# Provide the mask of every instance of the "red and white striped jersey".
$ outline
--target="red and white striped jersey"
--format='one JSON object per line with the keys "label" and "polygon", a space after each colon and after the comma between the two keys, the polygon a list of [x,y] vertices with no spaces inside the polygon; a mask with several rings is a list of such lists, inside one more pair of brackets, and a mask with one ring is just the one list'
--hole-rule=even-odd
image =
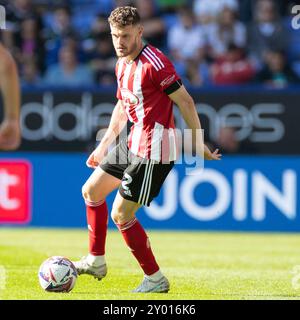
{"label": "red and white striped jersey", "polygon": [[145,45],[143,49],[135,60],[128,63],[125,58],[120,58],[116,65],[116,74],[118,83],[117,98],[123,102],[129,121],[133,123],[128,139],[128,148],[134,154],[143,158],[166,162],[176,160],[178,152],[177,153],[176,137],[173,113],[173,101],[167,96],[176,90],[180,87],[181,82],[172,64],[166,56],[158,49],[150,45]]}

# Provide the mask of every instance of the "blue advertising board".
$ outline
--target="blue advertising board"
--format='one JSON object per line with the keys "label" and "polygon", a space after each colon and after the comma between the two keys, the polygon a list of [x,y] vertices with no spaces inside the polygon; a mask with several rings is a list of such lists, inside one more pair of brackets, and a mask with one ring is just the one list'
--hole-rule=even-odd
{"label": "blue advertising board", "polygon": [[[300,231],[299,192],[300,157],[276,156],[269,157],[259,156],[224,156],[223,160],[214,162],[206,161],[204,169],[196,174],[192,171],[187,173],[185,164],[177,164],[169,175],[158,197],[152,202],[150,207],[141,208],[137,215],[142,224],[147,228],[158,229],[199,230],[271,231]],[[13,193],[18,181],[17,173],[7,171],[1,164],[26,162],[31,168],[30,181],[23,186],[32,189],[24,193],[32,198],[26,202],[31,203],[29,217],[24,220],[26,225],[42,227],[86,227],[84,202],[81,195],[81,187],[92,171],[84,165],[87,155],[82,153],[10,153],[0,155],[0,225],[13,224],[13,216],[9,222],[8,215],[19,210],[16,206],[12,211],[12,206],[22,205],[17,199],[20,193]],[[109,208],[111,208],[115,193],[107,198]],[[114,227],[110,218],[109,227]],[[15,170],[13,165],[11,170]]]}

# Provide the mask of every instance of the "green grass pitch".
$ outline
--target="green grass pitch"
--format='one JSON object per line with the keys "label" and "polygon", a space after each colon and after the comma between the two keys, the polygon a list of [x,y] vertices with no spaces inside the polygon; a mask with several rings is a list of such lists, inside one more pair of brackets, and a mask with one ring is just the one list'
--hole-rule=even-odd
{"label": "green grass pitch", "polygon": [[167,294],[134,294],[129,292],[138,285],[142,278],[142,273],[138,265],[125,245],[121,236],[117,231],[109,231],[107,241],[107,252],[108,274],[106,278],[99,282],[87,275],[79,276],[75,288],[69,293],[47,293],[41,289],[38,282],[37,273],[40,264],[48,257],[54,255],[63,255],[72,259],[77,259],[86,254],[87,246],[87,231],[82,230],[56,229],[50,229],[0,228],[0,270],[5,270],[6,281],[0,280],[0,299],[101,299],[105,300],[116,299],[177,299],[181,300],[188,299],[300,299],[300,280],[298,289],[292,286],[293,268],[300,264],[300,234],[213,233],[197,232],[175,232],[147,231],[150,237],[153,250],[162,269],[169,279],[171,284],[171,291]]}

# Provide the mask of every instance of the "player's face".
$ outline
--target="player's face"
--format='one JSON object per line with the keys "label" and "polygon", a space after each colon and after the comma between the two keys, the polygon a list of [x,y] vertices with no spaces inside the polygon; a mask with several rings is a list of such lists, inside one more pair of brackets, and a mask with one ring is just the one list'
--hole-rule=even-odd
{"label": "player's face", "polygon": [[113,43],[116,53],[118,57],[126,57],[131,55],[136,51],[140,44],[142,36],[142,28],[139,24],[134,26],[132,25],[121,28],[114,26],[110,25]]}

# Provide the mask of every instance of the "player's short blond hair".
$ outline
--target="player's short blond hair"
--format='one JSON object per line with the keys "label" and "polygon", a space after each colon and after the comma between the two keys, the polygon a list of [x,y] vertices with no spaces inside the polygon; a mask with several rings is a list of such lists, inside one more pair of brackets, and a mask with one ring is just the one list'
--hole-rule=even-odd
{"label": "player's short blond hair", "polygon": [[129,6],[125,6],[123,7],[119,7],[113,10],[110,15],[108,19],[108,22],[113,26],[119,27],[120,28],[131,25],[136,25],[140,23],[140,16],[138,12],[137,8]]}

